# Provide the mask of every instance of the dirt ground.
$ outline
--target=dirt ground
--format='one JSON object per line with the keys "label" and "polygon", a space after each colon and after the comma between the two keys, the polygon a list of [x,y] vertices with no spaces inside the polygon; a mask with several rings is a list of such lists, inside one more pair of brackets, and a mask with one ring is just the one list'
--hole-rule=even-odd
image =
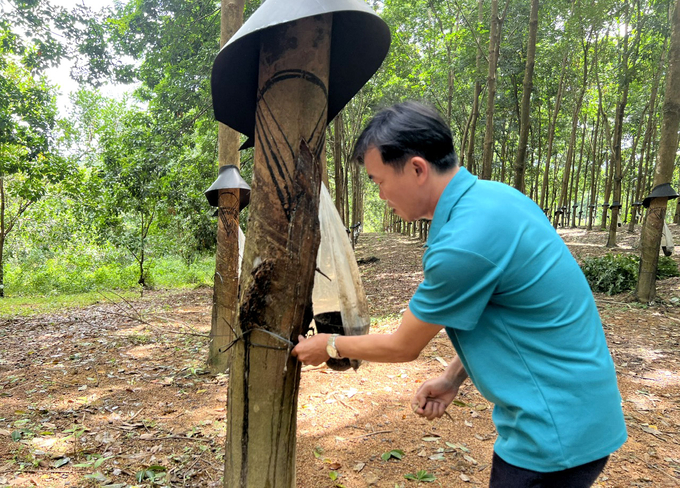
{"label": "dirt ground", "polygon": [[[210,376],[204,372],[210,317],[211,290],[200,289],[191,291],[154,292],[135,302],[114,304],[103,297],[101,303],[86,308],[65,310],[61,314],[3,318],[0,322],[0,487],[171,486],[219,487],[224,463],[227,375]],[[358,371],[336,372],[324,367],[303,369],[298,411],[297,486],[301,488],[417,486],[407,475],[440,487],[487,486],[492,448],[496,435],[491,420],[492,407],[467,381],[448,417],[428,423],[410,412],[409,400],[421,382],[441,372],[454,353],[446,337],[439,334],[415,362],[389,365],[364,363]],[[630,440],[616,453],[595,485],[602,487],[663,487],[680,485],[680,329],[680,278],[659,282],[656,306],[642,307],[628,295],[595,295],[617,369]],[[417,239],[396,235],[361,234],[357,247],[358,259],[378,258],[360,266],[374,321],[371,330],[375,333],[392,331],[421,277],[422,246]],[[605,232],[568,229],[559,231],[577,258],[607,253]],[[638,235],[620,234],[618,252],[631,252]],[[398,457],[382,458],[391,451]]]}

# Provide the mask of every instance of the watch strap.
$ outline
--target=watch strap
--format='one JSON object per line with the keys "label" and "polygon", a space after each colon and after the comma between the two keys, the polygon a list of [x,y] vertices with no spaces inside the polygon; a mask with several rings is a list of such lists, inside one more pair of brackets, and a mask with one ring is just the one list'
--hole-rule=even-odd
{"label": "watch strap", "polygon": [[334,350],[336,354],[334,358],[335,359],[342,359],[342,357],[339,352],[336,346],[336,338],[340,335],[336,333],[331,335],[328,340],[328,346]]}

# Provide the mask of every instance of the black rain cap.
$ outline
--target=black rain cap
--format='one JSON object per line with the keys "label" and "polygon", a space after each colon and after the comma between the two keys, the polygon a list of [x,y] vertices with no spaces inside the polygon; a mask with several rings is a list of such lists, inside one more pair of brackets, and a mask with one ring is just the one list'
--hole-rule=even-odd
{"label": "black rain cap", "polygon": [[210,205],[214,207],[218,207],[219,190],[224,189],[240,189],[239,196],[240,200],[239,205],[239,211],[246,207],[250,200],[250,187],[241,176],[238,168],[234,165],[225,165],[220,167],[218,177],[208,190],[205,191],[205,195]]}
{"label": "black rain cap", "polygon": [[647,197],[643,200],[642,204],[646,209],[650,206],[652,199],[660,197],[666,197],[669,199],[675,199],[680,195],[671,187],[670,183],[662,183],[664,184],[657,185]]}
{"label": "black rain cap", "polygon": [[259,66],[260,34],[268,28],[301,19],[329,13],[333,14],[331,34],[331,46],[328,97],[328,123],[332,120],[373,75],[379,68],[389,49],[391,36],[387,24],[362,0],[266,0],[222,48],[213,64],[211,83],[214,113],[217,120],[248,137],[241,149],[254,146],[254,138]]}

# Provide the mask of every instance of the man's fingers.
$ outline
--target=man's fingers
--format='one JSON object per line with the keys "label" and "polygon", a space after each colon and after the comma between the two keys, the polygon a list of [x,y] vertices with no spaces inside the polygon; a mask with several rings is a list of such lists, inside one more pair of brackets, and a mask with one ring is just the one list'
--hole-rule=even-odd
{"label": "man's fingers", "polygon": [[446,412],[446,407],[440,402],[435,401],[431,400],[427,400],[425,404],[421,407],[417,402],[412,402],[411,406],[414,413],[431,421],[437,418],[441,418]]}

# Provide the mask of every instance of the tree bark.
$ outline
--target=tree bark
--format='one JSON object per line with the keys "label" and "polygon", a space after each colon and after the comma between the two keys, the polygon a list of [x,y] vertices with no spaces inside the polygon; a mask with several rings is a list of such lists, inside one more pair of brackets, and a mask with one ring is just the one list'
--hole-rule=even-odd
{"label": "tree bark", "polygon": [[273,488],[295,486],[296,419],[300,372],[300,364],[290,354],[294,339],[307,330],[313,314],[311,300],[317,253],[320,237],[318,213],[321,178],[319,160],[325,139],[332,14],[326,14],[278,25],[262,31],[256,118],[253,178],[248,237],[244,253],[237,334],[233,349],[228,396],[226,456],[224,478],[224,487]]}
{"label": "tree bark", "polygon": [[[604,201],[601,222],[601,230],[606,230],[607,218],[612,188],[613,168],[613,162],[606,158],[605,163],[605,176]],[[602,116],[604,135],[608,150],[609,155],[613,153],[611,149],[613,146],[611,130],[607,116],[602,106],[599,107],[602,112]]]}
{"label": "tree bark", "polygon": [[[238,234],[239,196],[238,191],[220,190],[218,197],[218,222],[216,250],[216,265],[214,282],[210,339],[207,365],[212,374],[223,373],[229,368],[230,352],[222,352],[233,339],[233,328],[236,321],[238,297],[238,269],[239,263]],[[231,164],[240,167],[239,148],[240,136],[238,132],[218,122],[218,163],[220,167]],[[225,44],[242,25],[245,0],[221,0],[221,47]]]}
{"label": "tree bark", "polygon": [[520,122],[520,134],[516,156],[514,164],[514,179],[513,186],[521,192],[525,193],[526,152],[530,127],[530,115],[531,109],[530,105],[533,82],[533,74],[535,63],[536,41],[537,39],[539,0],[531,0],[531,4],[529,22],[529,34],[527,44],[527,55],[523,83]]}
{"label": "tree bark", "polygon": [[5,241],[4,236],[4,232],[0,232],[0,298],[4,298],[4,243]]}
{"label": "tree bark", "polygon": [[6,204],[7,196],[5,192],[5,181],[4,177],[0,175],[0,298],[4,298],[5,294],[4,293],[5,286],[4,277],[4,245],[8,230],[6,224]]}
{"label": "tree bark", "polygon": [[[672,18],[672,30],[669,54],[669,63],[666,80],[662,127],[657,162],[654,175],[654,186],[672,182],[675,157],[678,146],[678,128],[680,124],[680,0],[676,0]],[[641,240],[641,255],[640,270],[636,294],[639,301],[647,304],[654,300],[656,291],[655,284],[661,234],[666,212],[667,198],[656,198],[651,201],[649,213],[643,226]]]}

